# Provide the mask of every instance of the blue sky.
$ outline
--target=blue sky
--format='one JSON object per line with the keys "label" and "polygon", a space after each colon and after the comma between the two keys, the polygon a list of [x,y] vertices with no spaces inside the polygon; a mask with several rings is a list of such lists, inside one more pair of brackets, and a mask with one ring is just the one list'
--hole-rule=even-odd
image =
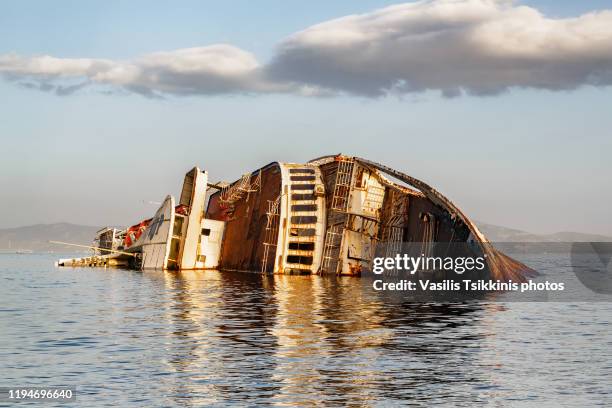
{"label": "blue sky", "polygon": [[[0,80],[0,132],[4,152],[0,167],[0,184],[4,200],[0,227],[64,221],[91,225],[128,224],[154,212],[155,208],[145,201],[160,201],[166,193],[178,194],[183,175],[193,164],[209,170],[212,180],[235,179],[242,173],[275,160],[302,161],[328,153],[358,154],[390,165],[433,184],[475,219],[534,232],[579,231],[612,235],[612,221],[607,210],[611,201],[612,93],[609,86],[581,86],[576,90],[556,90],[516,87],[494,95],[445,98],[432,91],[369,98],[348,92],[326,97],[306,97],[289,93],[175,96],[153,99],[129,92],[107,94],[93,87],[65,96],[28,89],[10,80]],[[351,14],[365,13],[396,3],[375,1],[295,2],[232,2],[228,4],[208,2],[99,2],[5,2],[0,2],[0,54],[49,55],[60,58],[96,58],[128,60],[154,52],[227,43],[253,54],[264,64],[273,58],[283,39],[314,24]],[[524,1],[551,18],[571,17],[593,10],[612,9],[611,1]]]}
{"label": "blue sky", "polygon": [[[252,1],[240,0],[230,2],[194,1],[100,1],[96,2],[66,1],[43,2],[30,0],[14,1],[3,0],[0,4],[0,49],[5,52],[60,54],[64,56],[98,56],[127,58],[153,51],[188,47],[221,42],[229,42],[250,50],[263,57],[268,57],[279,40],[292,33],[322,21],[347,15],[366,12],[399,2],[364,0],[360,1],[336,0],[332,2],[274,1],[260,1],[255,8]],[[520,1],[519,3],[536,7],[548,15],[562,17],[573,16],[594,10],[611,9],[612,3],[608,0],[587,0],[583,1],[567,0]]]}

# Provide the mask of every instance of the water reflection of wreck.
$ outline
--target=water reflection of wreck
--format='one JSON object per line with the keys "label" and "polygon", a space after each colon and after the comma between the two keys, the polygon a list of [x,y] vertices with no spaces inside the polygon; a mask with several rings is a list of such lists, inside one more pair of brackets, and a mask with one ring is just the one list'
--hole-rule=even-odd
{"label": "water reflection of wreck", "polygon": [[232,183],[208,183],[208,172],[195,168],[186,174],[179,202],[168,196],[154,217],[124,230],[109,228],[100,231],[96,240],[97,253],[90,257],[60,260],[59,265],[125,265],[139,269],[214,269],[260,271],[265,273],[359,275],[370,268],[374,256],[393,256],[405,242],[421,243],[419,252],[432,256],[433,242],[466,243],[486,255],[491,278],[520,280],[526,267],[494,249],[472,221],[449,200],[425,183],[400,172],[362,158],[335,155],[319,158],[304,164],[274,162],[242,177]]}

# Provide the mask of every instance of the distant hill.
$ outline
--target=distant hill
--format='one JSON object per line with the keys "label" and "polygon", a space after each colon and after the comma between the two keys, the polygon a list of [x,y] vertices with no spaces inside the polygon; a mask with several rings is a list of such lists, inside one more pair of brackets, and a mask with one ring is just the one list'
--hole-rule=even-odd
{"label": "distant hill", "polygon": [[476,222],[478,227],[491,242],[612,242],[612,237],[602,235],[572,232],[561,232],[550,234],[534,234],[523,231],[494,225],[480,222]]}
{"label": "distant hill", "polygon": [[96,232],[101,227],[93,226],[86,226],[67,223],[56,223],[54,224],[39,224],[28,226],[6,229],[0,229],[0,251],[13,250],[31,250],[35,252],[61,252],[65,251],[76,252],[88,252],[88,249],[81,249],[70,246],[63,246],[49,243],[48,240],[53,240],[86,245],[91,245]]}
{"label": "distant hill", "polygon": [[[53,224],[42,224],[6,229],[0,229],[0,251],[24,249],[39,252],[88,252],[88,250],[73,247],[50,244],[50,240],[60,241],[78,244],[90,245],[97,231],[101,228],[97,226],[86,226],[67,223],[57,223]],[[561,232],[553,234],[542,235],[534,234],[519,230],[479,222],[477,225],[490,241],[497,242],[612,242],[612,237],[600,235],[571,232]]]}

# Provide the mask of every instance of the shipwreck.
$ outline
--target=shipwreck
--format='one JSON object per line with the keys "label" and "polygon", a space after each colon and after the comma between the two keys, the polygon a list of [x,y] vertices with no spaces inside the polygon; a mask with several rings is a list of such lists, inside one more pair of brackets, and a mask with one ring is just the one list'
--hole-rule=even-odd
{"label": "shipwreck", "polygon": [[270,274],[325,274],[358,276],[371,269],[374,256],[394,256],[407,243],[415,243],[420,255],[436,251],[435,243],[460,243],[486,256],[488,278],[492,279],[522,281],[530,268],[496,250],[474,223],[455,204],[429,185],[404,173],[366,159],[338,154],[315,159],[305,163],[274,162],[244,175],[232,182],[210,182],[208,173],[196,167],[186,173],[178,202],[171,194],[167,196],[153,217],[124,229],[109,227],[99,230],[93,244],[94,254],[90,256],[58,260],[59,266],[117,266],[136,269],[208,269],[254,271]]}

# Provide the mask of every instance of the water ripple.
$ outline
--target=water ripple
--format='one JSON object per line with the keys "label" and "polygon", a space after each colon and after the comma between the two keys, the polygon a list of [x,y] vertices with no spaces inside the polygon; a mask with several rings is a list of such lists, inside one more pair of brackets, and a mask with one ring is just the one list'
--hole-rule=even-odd
{"label": "water ripple", "polygon": [[611,305],[606,303],[500,303],[478,302],[453,304],[413,303],[402,297],[383,297],[357,279],[292,276],[278,276],[210,271],[202,272],[141,272],[101,269],[54,269],[51,257],[36,256],[3,257],[0,312],[0,369],[4,385],[77,385],[79,406],[162,406],[269,405],[368,406],[405,404],[463,406],[486,405],[562,405],[569,406],[612,405],[612,361]]}

